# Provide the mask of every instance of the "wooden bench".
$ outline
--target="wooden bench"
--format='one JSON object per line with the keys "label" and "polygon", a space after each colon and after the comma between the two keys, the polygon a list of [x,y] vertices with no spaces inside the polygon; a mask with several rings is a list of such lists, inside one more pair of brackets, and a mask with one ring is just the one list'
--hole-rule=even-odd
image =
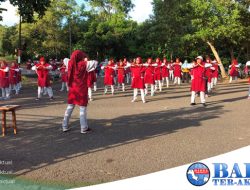
{"label": "wooden bench", "polygon": [[6,113],[8,112],[12,112],[12,126],[14,130],[14,134],[17,134],[16,116],[16,112],[15,114],[16,109],[20,108],[22,106],[16,105],[3,105],[5,106],[0,106],[0,111],[2,111],[2,135],[4,138],[6,131]]}

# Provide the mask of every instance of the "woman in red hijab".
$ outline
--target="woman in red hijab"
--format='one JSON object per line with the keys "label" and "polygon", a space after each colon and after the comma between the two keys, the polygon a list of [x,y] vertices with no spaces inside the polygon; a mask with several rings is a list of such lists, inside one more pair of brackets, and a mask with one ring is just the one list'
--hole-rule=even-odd
{"label": "woman in red hijab", "polygon": [[46,89],[50,98],[50,100],[53,100],[53,91],[51,87],[50,80],[49,72],[52,68],[52,66],[50,64],[46,63],[46,61],[44,57],[41,57],[39,63],[32,67],[32,70],[36,71],[38,78],[38,98],[37,96],[36,100],[40,100],[42,91]]}
{"label": "woman in red hijab", "polygon": [[[95,92],[97,90],[97,86],[96,82],[97,84],[96,70],[94,70],[88,73],[88,78],[87,82],[88,86],[88,96],[90,101],[93,101],[92,94],[92,89],[93,87]],[[88,58],[85,58],[85,61],[88,61]]]}
{"label": "woman in red hijab", "polygon": [[155,70],[155,66],[159,66],[157,64],[153,64],[153,62],[152,58],[148,58],[147,63],[145,63],[149,65],[146,66],[144,79],[145,85],[145,95],[149,94],[148,93],[148,87],[150,84],[151,88],[151,96],[154,96],[155,90],[155,85],[154,87],[155,83],[154,76]]}
{"label": "woman in red hijab", "polygon": [[198,56],[196,59],[196,61],[194,61],[191,67],[192,71],[191,72],[191,80],[192,78],[191,87],[191,104],[192,106],[196,105],[195,101],[196,93],[200,92],[200,98],[201,102],[205,108],[206,106],[205,94],[206,88],[206,81],[205,77],[206,67],[205,63],[203,62],[203,58],[202,56]]}
{"label": "woman in red hijab", "polygon": [[163,59],[162,68],[162,87],[164,85],[164,81],[166,81],[166,85],[168,89],[169,87],[169,69],[170,67],[168,62],[166,58]]}
{"label": "woman in red hijab", "polygon": [[134,89],[134,93],[132,102],[135,102],[137,98],[138,93],[138,89],[140,89],[142,102],[145,103],[146,103],[145,96],[144,88],[145,90],[144,74],[146,69],[147,68],[143,66],[141,57],[137,57],[135,63],[136,64],[131,65],[132,81],[131,87]]}
{"label": "woman in red hijab", "polygon": [[5,99],[9,99],[10,97],[9,82],[9,68],[6,62],[5,61],[1,61],[3,62],[0,62],[0,86],[2,90],[2,98]]}
{"label": "woman in red hijab", "polygon": [[219,66],[217,60],[216,59],[212,61],[212,68],[211,66],[212,72],[212,82],[211,85],[212,83],[212,88],[215,88],[217,84],[219,73]]}
{"label": "woman in red hijab", "polygon": [[238,62],[235,58],[234,60],[233,58],[232,63],[229,67],[230,69],[229,76],[230,74],[230,79],[229,83],[232,83],[233,80],[237,81],[239,73],[238,71],[239,67]]}
{"label": "woman in red hijab", "polygon": [[121,84],[122,86],[122,91],[125,92],[125,85],[126,71],[126,67],[122,60],[120,60],[117,67],[118,75],[117,74],[118,80],[118,90],[120,86]]}
{"label": "woman in red hijab", "polygon": [[63,61],[63,63],[61,67],[57,69],[59,70],[62,84],[60,91],[62,92],[63,90],[64,92],[65,86],[67,91],[68,91],[67,77],[68,73],[67,75],[68,70],[67,72],[68,63],[69,59],[67,58],[66,57]]}
{"label": "woman in red hijab", "polygon": [[161,58],[157,58],[155,64],[156,64],[154,73],[155,81],[155,91],[157,91],[159,85],[159,87],[160,93],[162,90],[162,63],[160,59]]}
{"label": "woman in red hijab", "polygon": [[104,94],[107,94],[108,90],[108,86],[112,87],[111,88],[111,92],[113,96],[114,94],[114,86],[115,82],[114,77],[115,79],[115,73],[116,67],[114,63],[113,59],[110,59],[107,66],[103,66],[100,68],[104,70]]}
{"label": "woman in red hijab", "polygon": [[176,84],[180,85],[181,83],[181,69],[182,63],[179,58],[176,58],[176,60],[174,64],[173,63],[174,73],[174,84]]}
{"label": "woman in red hijab", "polygon": [[18,81],[18,75],[19,69],[18,65],[14,62],[12,62],[10,66],[9,75],[9,81],[10,87],[10,91],[13,90],[15,90],[16,95],[18,95],[18,89],[17,85]]}
{"label": "woman in red hijab", "polygon": [[67,108],[65,112],[64,118],[62,126],[63,132],[65,132],[69,130],[68,123],[69,125],[69,120],[76,104],[80,107],[80,117],[81,133],[84,134],[90,131],[87,124],[87,115],[88,93],[88,87],[87,83],[88,77],[88,72],[90,72],[96,69],[97,65],[97,61],[87,61],[83,60],[88,56],[85,53],[79,50],[77,50],[72,53],[70,60],[68,64],[68,84],[69,88],[68,99],[68,104]]}

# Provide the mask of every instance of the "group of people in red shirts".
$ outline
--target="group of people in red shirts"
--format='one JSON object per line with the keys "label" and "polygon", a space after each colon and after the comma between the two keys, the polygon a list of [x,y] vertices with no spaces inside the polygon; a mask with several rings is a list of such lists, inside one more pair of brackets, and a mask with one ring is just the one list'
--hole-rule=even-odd
{"label": "group of people in red shirts", "polygon": [[[172,72],[173,76],[174,84],[180,85],[181,83],[183,65],[179,58],[176,58],[175,62],[171,61],[170,62],[164,57],[162,61],[159,57],[154,62],[152,58],[148,58],[144,64],[139,56],[131,63],[127,62],[127,59],[121,60],[116,64],[111,58],[106,66],[101,66],[104,71],[104,94],[106,94],[108,90],[108,86],[110,86],[112,95],[114,94],[115,88],[114,86],[116,78],[115,77],[117,74],[117,79],[118,87],[122,84],[122,90],[125,91],[125,83],[126,75],[130,72],[131,80],[131,87],[134,89],[132,102],[135,102],[137,99],[138,91],[140,91],[142,102],[146,103],[145,97],[148,93],[148,87],[150,87],[151,96],[154,96],[155,92],[159,90],[161,92],[164,85],[168,88]],[[205,82],[204,96],[209,94],[216,85],[218,78],[219,73],[219,69],[218,64],[216,60],[212,61],[208,56],[204,62],[202,57],[202,62],[206,63],[203,70],[200,74]],[[190,77],[193,79],[193,70],[196,70],[191,67],[192,64],[186,64],[185,69],[189,70]],[[197,63],[197,60],[193,61]]]}
{"label": "group of people in red shirts", "polygon": [[[108,87],[111,86],[111,94],[113,95],[115,91],[115,83],[118,83],[118,90],[121,86],[122,91],[125,91],[125,83],[131,81],[131,87],[133,90],[133,97],[132,102],[137,101],[138,92],[139,90],[141,96],[142,102],[146,103],[145,97],[149,94],[149,90],[152,97],[158,90],[161,92],[164,85],[168,88],[171,80],[176,84],[180,85],[181,81],[183,65],[179,58],[176,58],[175,62],[169,61],[165,58],[161,59],[156,57],[155,62],[152,58],[148,58],[144,64],[141,57],[139,57],[128,63],[127,59],[121,60],[116,64],[113,59],[109,60],[107,65],[101,67],[104,71],[104,94],[108,93]],[[44,57],[42,56],[37,64],[33,65],[28,61],[27,68],[34,70],[38,77],[38,89],[37,100],[41,99],[42,94],[48,94],[51,100],[53,100],[53,92],[50,80],[51,80],[49,72],[58,70],[61,78],[62,86],[60,91],[69,90],[68,83],[68,65],[69,59],[65,58],[60,66],[56,68],[52,62],[47,63]],[[18,65],[14,62],[9,66],[4,62],[2,62],[0,71],[2,95],[3,98],[9,98],[11,89],[15,89],[17,95],[21,87],[21,70]],[[205,91],[204,89],[205,96],[212,90],[217,83],[218,73],[218,65],[216,60],[212,61],[208,56],[205,61],[201,60],[206,64],[206,66],[202,75],[205,81]],[[95,92],[97,89],[97,78],[96,71],[94,70],[88,73],[88,78],[87,83],[89,100],[92,101],[92,88]],[[193,70],[190,66],[191,64],[185,66],[189,71],[190,76],[193,80],[194,75]],[[84,61],[88,61],[87,56]],[[201,102],[205,102],[203,98]],[[200,97],[203,97],[202,92]]]}
{"label": "group of people in red shirts", "polygon": [[[85,134],[91,131],[87,123],[87,111],[88,97],[90,85],[94,84],[95,82],[89,83],[90,81],[95,81],[90,73],[96,69],[97,65],[96,61],[88,62],[87,56],[84,52],[77,50],[72,54],[68,64],[68,83],[69,87],[68,100],[68,105],[65,112],[62,124],[62,131],[66,132],[70,130],[69,121],[76,104],[80,107],[80,119],[81,133]],[[102,67],[105,71],[104,81],[105,87],[105,93],[107,90],[106,86],[110,85],[112,93],[114,90],[114,71],[118,70],[118,83],[123,85],[123,91],[124,88],[126,69],[130,68],[131,76],[131,86],[134,90],[132,102],[136,102],[138,91],[139,89],[141,93],[142,102],[145,103],[145,92],[146,84],[152,84],[155,91],[155,86],[158,82],[159,88],[162,83],[163,78],[167,79],[169,76],[169,64],[165,58],[162,63],[159,58],[153,64],[152,59],[148,59],[146,63],[143,63],[141,57],[137,57],[133,63],[131,63],[120,61],[116,66],[113,60],[109,60],[108,65]],[[196,105],[195,100],[196,94],[200,92],[201,103],[206,107],[205,95],[208,78],[206,77],[208,73],[208,69],[212,71],[216,70],[215,62],[211,64],[209,57],[204,62],[202,56],[198,56],[193,63],[186,66],[191,70],[190,74],[192,79],[191,86],[191,104],[192,106]],[[163,72],[166,75],[162,75]],[[176,62],[180,65],[180,63]]]}
{"label": "group of people in red shirts", "polygon": [[[0,61],[0,86],[2,93],[2,97],[0,98],[4,100],[10,98],[11,94],[16,95],[18,95],[21,88],[22,87],[21,82],[22,81],[21,76],[21,69],[17,63],[16,62],[12,62],[8,63],[5,61]],[[11,92],[14,91],[14,93]]]}
{"label": "group of people in red shirts", "polygon": [[[192,106],[196,105],[195,99],[199,93],[199,95],[203,106],[206,106],[206,94],[212,90],[216,86],[219,73],[219,66],[216,60],[212,61],[209,57],[203,58],[202,56],[198,56],[192,63],[186,64],[181,62],[179,58],[176,58],[175,62],[169,61],[165,58],[161,59],[157,57],[154,62],[152,58],[148,58],[146,62],[143,62],[141,57],[138,57],[130,62],[125,59],[115,63],[113,59],[109,60],[107,65],[101,67],[104,71],[104,94],[106,94],[110,85],[111,89],[111,93],[114,94],[115,88],[115,80],[117,80],[118,86],[123,91],[125,91],[125,83],[131,80],[131,87],[133,90],[133,97],[131,102],[136,102],[139,91],[140,93],[142,102],[146,104],[146,96],[148,95],[150,86],[150,95],[154,96],[155,92],[159,90],[161,92],[164,85],[168,88],[171,80],[176,84],[181,85],[182,72],[183,68],[188,70],[191,78],[191,104]],[[69,120],[76,105],[80,106],[80,117],[81,133],[86,134],[89,130],[87,123],[87,107],[88,101],[92,101],[92,89],[97,90],[97,79],[96,70],[98,65],[98,61],[90,61],[85,53],[79,50],[72,52],[71,59],[65,58],[62,64],[56,69],[59,71],[61,78],[62,86],[60,91],[67,90],[68,92],[68,105],[66,109],[62,125],[62,129],[65,133],[70,130],[69,125]],[[2,96],[8,98],[11,90],[14,89],[17,95],[20,89],[21,75],[21,70],[18,65],[14,62],[8,65],[7,63],[2,61],[0,67],[0,83],[2,91]],[[38,89],[37,100],[40,100],[43,93],[48,94],[51,100],[53,100],[53,92],[50,81],[50,73],[53,69],[52,65],[46,62],[45,58],[41,57],[38,63],[30,67],[36,72],[38,79]],[[236,63],[234,63],[230,72],[233,72],[233,67],[237,68]]]}
{"label": "group of people in red shirts", "polygon": [[[113,59],[109,60],[107,65],[101,67],[104,71],[104,81],[105,89],[104,93],[106,94],[108,90],[108,86],[112,87],[111,88],[111,92],[113,95],[115,90],[114,86],[116,82],[116,75],[117,77],[118,88],[122,85],[122,91],[125,91],[125,83],[131,81],[132,88],[137,85],[137,77],[143,78],[143,83],[145,84],[140,84],[138,88],[138,89],[142,88],[140,86],[145,86],[145,93],[141,93],[143,96],[148,94],[148,87],[151,87],[151,96],[154,96],[155,92],[158,90],[161,92],[164,84],[166,84],[167,88],[169,87],[169,81],[174,79],[174,84],[181,85],[181,70],[182,64],[178,57],[175,62],[168,62],[165,57],[162,62],[158,57],[154,62],[152,58],[148,58],[146,63],[142,63],[142,59],[140,58],[134,59],[130,64],[125,57],[125,60],[121,60],[116,64]],[[144,67],[140,72],[134,69],[135,65],[140,65]],[[140,83],[140,80],[138,80],[138,83]],[[136,89],[135,92],[136,94]]]}

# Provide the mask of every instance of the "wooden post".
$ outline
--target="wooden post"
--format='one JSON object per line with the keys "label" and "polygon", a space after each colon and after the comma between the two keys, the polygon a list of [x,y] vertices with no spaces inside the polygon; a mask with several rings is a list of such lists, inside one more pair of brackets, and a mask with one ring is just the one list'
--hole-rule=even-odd
{"label": "wooden post", "polygon": [[6,126],[6,111],[2,111],[2,136],[4,137],[5,136]]}
{"label": "wooden post", "polygon": [[14,129],[14,133],[16,136],[17,132],[16,121],[16,117],[15,110],[12,110],[12,125]]}

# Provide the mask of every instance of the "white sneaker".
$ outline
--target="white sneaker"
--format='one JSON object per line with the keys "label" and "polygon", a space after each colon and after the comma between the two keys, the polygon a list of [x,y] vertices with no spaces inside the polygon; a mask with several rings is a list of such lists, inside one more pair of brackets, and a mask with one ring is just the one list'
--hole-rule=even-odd
{"label": "white sneaker", "polygon": [[70,130],[70,128],[68,127],[64,127],[62,128],[63,132],[66,132]]}
{"label": "white sneaker", "polygon": [[137,98],[135,98],[131,101],[132,103],[136,101]]}
{"label": "white sneaker", "polygon": [[81,133],[80,131],[81,134],[86,134],[92,131],[90,128],[86,128],[88,129],[81,129]]}

